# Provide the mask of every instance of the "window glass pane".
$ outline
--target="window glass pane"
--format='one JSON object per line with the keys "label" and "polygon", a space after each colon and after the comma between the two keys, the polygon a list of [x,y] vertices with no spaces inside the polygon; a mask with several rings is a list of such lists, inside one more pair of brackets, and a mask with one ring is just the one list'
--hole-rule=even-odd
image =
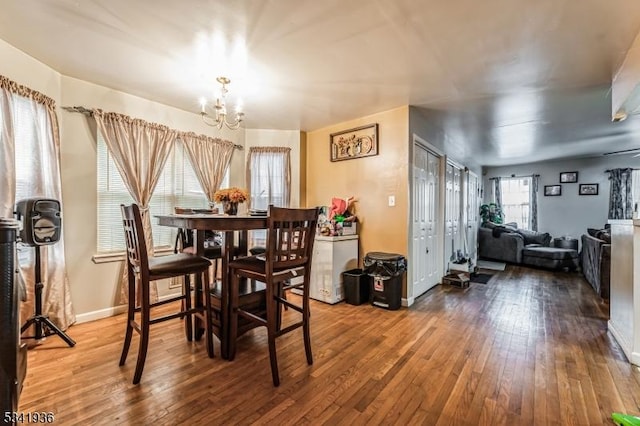
{"label": "window glass pane", "polygon": [[[285,167],[289,153],[287,152],[254,152],[250,154],[250,162],[251,195],[251,209],[267,210],[269,205],[281,207],[290,207],[284,201],[289,198],[285,195],[286,185],[286,172]],[[255,246],[262,246],[266,244],[266,231],[252,231],[250,239],[250,245]]]}
{"label": "window glass pane", "polygon": [[502,204],[502,208],[505,223],[516,222],[521,229],[529,229],[530,225],[530,199],[531,178],[501,178]]}
{"label": "window glass pane", "polygon": [[[158,225],[154,215],[172,213],[175,207],[206,208],[208,203],[181,143],[176,142],[169,156],[160,177],[149,205],[155,248],[165,247],[174,245],[175,229]],[[98,132],[97,166],[98,170],[98,219],[97,252],[111,252],[124,250],[125,246],[120,204],[131,204],[133,201],[109,153],[102,135]]]}

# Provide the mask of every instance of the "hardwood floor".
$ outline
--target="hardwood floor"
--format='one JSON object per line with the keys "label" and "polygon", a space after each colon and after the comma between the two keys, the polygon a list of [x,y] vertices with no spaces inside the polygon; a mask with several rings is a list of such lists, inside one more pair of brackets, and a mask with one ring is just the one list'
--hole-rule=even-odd
{"label": "hardwood floor", "polygon": [[179,320],[154,325],[145,369],[140,385],[131,385],[138,342],[135,336],[126,366],[117,367],[124,333],[124,315],[74,326],[67,331],[77,342],[76,348],[69,348],[55,335],[29,352],[28,375],[20,402],[20,411],[53,411],[57,424],[392,424],[456,425],[609,424],[612,411],[639,415],[640,393],[640,370],[631,366],[607,329],[608,306],[599,300],[578,273],[556,273],[511,266],[496,274],[486,285],[473,283],[466,290],[440,285],[417,300],[413,307],[391,312],[367,305],[353,306],[342,303],[331,306],[316,301],[312,306],[312,339],[315,365],[306,365],[301,333],[290,333],[278,341],[282,385],[278,388],[272,387],[264,329],[256,329],[240,339],[236,360],[230,362],[220,359],[216,340],[216,358],[208,359],[203,342],[188,343],[184,338],[182,324]]}

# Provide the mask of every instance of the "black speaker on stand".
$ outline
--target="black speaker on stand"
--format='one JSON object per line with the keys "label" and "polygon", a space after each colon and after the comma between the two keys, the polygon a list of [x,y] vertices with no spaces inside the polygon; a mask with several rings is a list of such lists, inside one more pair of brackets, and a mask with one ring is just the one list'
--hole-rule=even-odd
{"label": "black speaker on stand", "polygon": [[54,244],[60,240],[61,232],[61,206],[59,201],[53,199],[39,198],[30,198],[19,201],[16,205],[16,211],[17,219],[23,221],[23,226],[20,236],[21,244],[35,247],[35,262],[34,266],[35,274],[35,314],[29,318],[21,328],[21,333],[27,330],[31,325],[35,325],[35,335],[24,337],[39,340],[47,336],[57,334],[72,348],[76,342],[54,324],[47,316],[42,314],[42,291],[44,286],[41,275],[41,246]]}

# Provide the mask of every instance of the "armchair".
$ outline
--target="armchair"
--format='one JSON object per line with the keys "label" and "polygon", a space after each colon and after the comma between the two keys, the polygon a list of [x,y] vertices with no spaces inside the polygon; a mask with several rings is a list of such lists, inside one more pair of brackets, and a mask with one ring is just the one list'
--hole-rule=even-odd
{"label": "armchair", "polygon": [[478,231],[478,254],[480,258],[489,259],[511,263],[518,264],[522,262],[522,251],[525,245],[524,238],[522,235],[516,232],[504,232],[494,238],[492,229],[485,227],[480,227]]}

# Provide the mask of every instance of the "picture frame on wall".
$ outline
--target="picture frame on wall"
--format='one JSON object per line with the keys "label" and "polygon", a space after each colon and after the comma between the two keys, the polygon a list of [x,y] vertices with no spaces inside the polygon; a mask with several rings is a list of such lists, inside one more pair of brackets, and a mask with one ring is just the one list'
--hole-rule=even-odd
{"label": "picture frame on wall", "polygon": [[562,189],[562,185],[545,185],[544,188],[544,195],[547,196],[561,196]]}
{"label": "picture frame on wall", "polygon": [[378,154],[378,123],[368,125],[330,134],[330,159],[332,162],[371,156]]}
{"label": "picture frame on wall", "polygon": [[561,172],[560,175],[560,180],[559,178],[560,183],[574,183],[578,182],[578,173],[577,171],[574,171],[570,172]]}
{"label": "picture frame on wall", "polygon": [[579,195],[598,195],[599,189],[599,184],[593,183],[591,184],[580,184],[579,187]]}

